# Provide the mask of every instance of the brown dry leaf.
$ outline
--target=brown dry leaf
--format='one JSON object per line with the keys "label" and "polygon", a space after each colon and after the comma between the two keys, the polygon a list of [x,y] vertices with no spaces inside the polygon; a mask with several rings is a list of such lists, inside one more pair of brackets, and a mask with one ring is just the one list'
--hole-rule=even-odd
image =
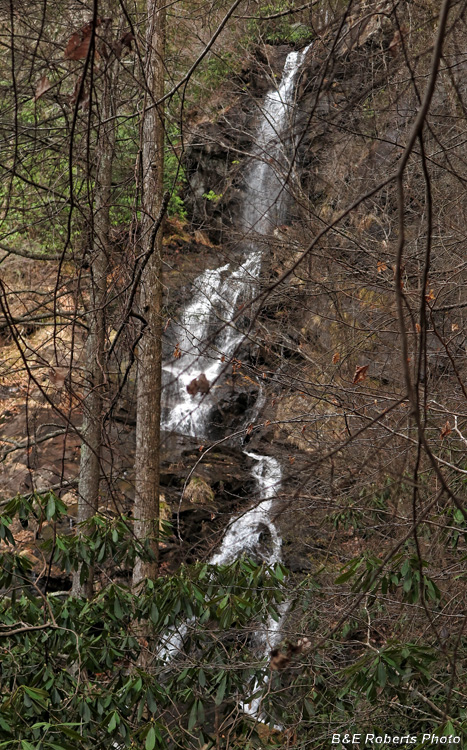
{"label": "brown dry leaf", "polygon": [[246,429],[246,434],[249,435],[253,430],[254,425],[251,422]]}
{"label": "brown dry leaf", "polygon": [[273,649],[270,653],[271,658],[270,660],[269,667],[271,670],[278,671],[284,670],[289,664],[291,660],[291,656],[288,654],[284,654],[279,651],[279,649]]}
{"label": "brown dry leaf", "polygon": [[419,333],[421,332],[421,327],[419,323],[417,323],[415,324],[415,328],[418,334]]}
{"label": "brown dry leaf", "polygon": [[210,384],[203,372],[198,377],[193,379],[186,387],[188,393],[193,396],[197,395],[198,393],[205,394],[209,392],[210,388]]}
{"label": "brown dry leaf", "polygon": [[135,41],[135,37],[133,33],[131,31],[127,31],[122,37],[120,41],[121,41],[122,45],[127,47],[131,52],[132,48],[132,42]]}
{"label": "brown dry leaf", "polygon": [[179,346],[179,343],[177,343],[174,350],[173,354],[174,358],[178,359],[179,358],[182,356],[181,353]]}
{"label": "brown dry leaf", "polygon": [[332,360],[333,364],[337,364],[339,362],[340,358],[340,354],[337,352],[333,355]]}
{"label": "brown dry leaf", "polygon": [[34,97],[34,101],[38,101],[51,87],[52,85],[49,81],[46,75],[45,75],[40,78],[37,84]]}
{"label": "brown dry leaf", "polygon": [[270,425],[271,423],[272,422],[268,419],[267,419],[264,424],[264,427],[266,427]]}
{"label": "brown dry leaf", "polygon": [[123,48],[126,47],[132,52],[132,42],[135,41],[135,37],[129,30],[113,45],[115,54],[117,58],[120,58]]}
{"label": "brown dry leaf", "polygon": [[[78,60],[86,58],[88,53],[92,36],[92,24],[90,21],[80,29],[72,34],[65,49],[64,55],[65,59],[74,60]],[[99,17],[96,22],[96,26],[100,26],[101,22]]]}
{"label": "brown dry leaf", "polygon": [[458,331],[459,329],[459,325],[457,323],[453,323],[451,326],[451,331],[454,332]]}
{"label": "brown dry leaf", "polygon": [[78,104],[85,111],[89,108],[89,93],[86,86],[82,84],[82,76],[79,76],[76,81],[73,92],[70,97],[70,105]]}
{"label": "brown dry leaf", "polygon": [[429,302],[435,299],[435,295],[433,289],[430,289],[429,293],[425,296],[426,301]]}
{"label": "brown dry leaf", "polygon": [[34,542],[35,535],[31,530],[26,529],[16,532],[15,537],[16,542],[20,544],[24,544]]}
{"label": "brown dry leaf", "polygon": [[380,273],[381,273],[387,270],[387,265],[386,263],[382,261],[378,261],[377,264],[377,272]]}
{"label": "brown dry leaf", "polygon": [[452,431],[452,429],[449,420],[447,420],[446,423],[442,429],[440,433],[440,435],[441,439],[442,439],[448,436]]}
{"label": "brown dry leaf", "polygon": [[357,366],[355,372],[353,382],[354,386],[355,385],[365,380],[369,366],[370,365],[365,365],[363,366]]}

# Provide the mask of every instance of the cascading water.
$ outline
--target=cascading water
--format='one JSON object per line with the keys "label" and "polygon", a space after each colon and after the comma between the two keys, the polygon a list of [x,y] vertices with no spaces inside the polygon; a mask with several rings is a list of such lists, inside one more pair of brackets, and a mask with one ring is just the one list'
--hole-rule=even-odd
{"label": "cascading water", "polygon": [[293,123],[293,99],[296,77],[308,48],[299,52],[291,52],[286,59],[282,81],[277,90],[270,91],[265,98],[257,131],[254,158],[247,173],[239,223],[239,228],[244,238],[242,242],[243,256],[237,268],[232,268],[230,264],[203,273],[194,281],[195,292],[191,302],[186,306],[174,331],[181,356],[176,360],[164,365],[165,374],[172,386],[170,397],[171,407],[163,426],[167,429],[198,437],[209,436],[209,413],[214,405],[212,394],[205,394],[200,402],[195,402],[187,391],[187,387],[202,371],[211,385],[219,378],[244,337],[234,321],[240,304],[248,299],[257,284],[261,268],[261,238],[268,236],[275,226],[283,223],[287,209],[287,196],[284,181],[289,169],[284,141],[290,139]]}
{"label": "cascading water", "polygon": [[[191,302],[186,306],[176,327],[177,346],[181,356],[174,362],[164,364],[165,373],[172,384],[171,409],[163,424],[165,429],[199,437],[209,437],[209,416],[214,404],[212,393],[206,393],[199,402],[188,393],[187,386],[203,372],[210,385],[220,378],[227,363],[232,358],[243,339],[243,332],[234,322],[240,303],[245,303],[258,283],[262,259],[261,239],[269,235],[275,227],[283,223],[287,210],[286,178],[290,170],[285,143],[291,143],[294,111],[293,104],[296,77],[309,47],[299,52],[291,52],[286,59],[282,80],[278,88],[269,92],[265,97],[257,130],[254,158],[248,169],[240,219],[243,258],[236,269],[229,264],[203,272],[194,283],[194,292]],[[215,565],[230,563],[244,553],[259,558],[270,565],[280,560],[281,541],[270,514],[281,480],[281,466],[275,458],[245,451],[245,455],[254,461],[253,475],[257,489],[257,501],[253,508],[231,520],[218,549],[209,562]],[[159,653],[159,657],[169,661],[181,648],[190,623],[184,623],[178,630],[169,632]],[[257,634],[258,646],[264,654],[280,639],[280,624],[271,619],[266,630]],[[261,710],[261,698],[242,704],[245,711],[258,717]],[[260,686],[256,681],[253,692]],[[268,678],[263,675],[263,686]]]}
{"label": "cascading water", "polygon": [[[210,559],[210,564],[223,564],[230,563],[244,553],[259,554],[265,563],[272,564],[280,558],[280,540],[269,514],[273,501],[271,493],[280,484],[281,476],[281,469],[277,460],[271,457],[245,452],[245,454],[257,462],[253,470],[253,475],[256,481],[259,502],[247,512],[242,514],[231,523],[225,534],[218,551]],[[264,549],[260,549],[264,540]]]}

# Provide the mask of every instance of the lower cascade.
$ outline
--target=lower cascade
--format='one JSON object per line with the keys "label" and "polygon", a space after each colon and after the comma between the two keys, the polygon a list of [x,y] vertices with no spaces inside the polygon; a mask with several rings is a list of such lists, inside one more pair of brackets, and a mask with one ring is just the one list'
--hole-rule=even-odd
{"label": "lower cascade", "polygon": [[[293,51],[287,56],[280,85],[265,96],[256,130],[253,158],[247,169],[244,195],[240,209],[241,257],[238,267],[228,264],[204,271],[194,282],[191,301],[185,306],[175,327],[179,358],[163,366],[170,406],[163,421],[163,428],[190,436],[210,438],[210,412],[215,404],[209,388],[221,378],[227,362],[235,356],[244,338],[244,332],[236,322],[238,307],[249,300],[258,284],[262,258],[261,239],[283,223],[287,214],[288,203],[285,185],[289,170],[288,152],[293,150],[294,100],[296,79],[309,47],[299,51]],[[230,521],[218,550],[211,556],[209,563],[215,565],[228,564],[244,554],[272,565],[281,560],[281,539],[275,526],[271,512],[281,484],[281,466],[275,458],[244,450],[244,455],[254,462],[252,473],[256,485],[255,502],[250,509],[236,516]],[[189,623],[166,633],[159,654],[160,658],[170,661],[182,647]],[[281,623],[270,618],[267,629],[256,634],[257,645],[264,655],[280,640]],[[261,720],[261,698],[255,697],[251,702],[244,701],[243,710]],[[265,673],[262,686],[257,683],[251,688],[254,693],[268,684]],[[192,398],[201,392],[201,400]],[[206,382],[206,389],[196,386]],[[287,606],[282,607],[284,617]]]}

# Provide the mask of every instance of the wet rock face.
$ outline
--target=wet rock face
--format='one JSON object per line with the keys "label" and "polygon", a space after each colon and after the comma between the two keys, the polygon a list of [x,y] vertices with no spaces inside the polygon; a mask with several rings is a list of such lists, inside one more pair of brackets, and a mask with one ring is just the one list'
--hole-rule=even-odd
{"label": "wet rock face", "polygon": [[234,232],[238,222],[238,209],[242,202],[246,174],[245,163],[252,151],[254,126],[259,114],[258,103],[280,78],[286,57],[291,48],[286,45],[277,46],[261,45],[233,82],[233,104],[222,111],[216,122],[206,121],[195,126],[187,143],[184,165],[188,186],[184,199],[189,214],[194,224],[206,230],[213,241],[220,244],[235,242]]}
{"label": "wet rock face", "polygon": [[166,572],[175,571],[182,561],[192,562],[198,559],[207,559],[217,547],[225,530],[226,520],[239,511],[254,492],[254,481],[251,475],[251,460],[238,449],[230,447],[223,443],[215,447],[204,455],[201,461],[199,441],[195,438],[171,433],[165,436],[161,470],[161,487],[172,509],[173,536],[161,547],[161,564]]}
{"label": "wet rock face", "polygon": [[224,392],[213,407],[209,415],[210,433],[214,440],[218,439],[232,432],[246,421],[248,410],[254,407],[258,398],[259,390],[253,388],[249,390],[231,391],[225,387]]}
{"label": "wet rock face", "polygon": [[220,242],[222,238],[223,220],[225,205],[225,185],[231,163],[234,157],[231,153],[234,148],[234,143],[225,137],[222,126],[218,123],[207,122],[200,125],[193,135],[187,151],[187,156],[184,164],[189,186],[185,198],[185,203],[194,223],[208,230],[211,236],[216,242]]}
{"label": "wet rock face", "polygon": [[[188,487],[192,476],[188,477],[190,470],[194,469],[193,476],[209,487],[210,502],[225,504],[235,503],[248,497],[252,484],[250,473],[251,461],[245,457],[240,448],[228,446],[224,443],[214,447],[200,459],[200,444],[198,439],[184,435],[172,433],[163,436],[163,448],[161,468],[161,485],[167,498],[173,503],[179,504],[181,499],[181,507],[188,510],[192,507],[192,498],[186,490],[181,498],[181,492]],[[209,446],[205,445],[203,450]]]}

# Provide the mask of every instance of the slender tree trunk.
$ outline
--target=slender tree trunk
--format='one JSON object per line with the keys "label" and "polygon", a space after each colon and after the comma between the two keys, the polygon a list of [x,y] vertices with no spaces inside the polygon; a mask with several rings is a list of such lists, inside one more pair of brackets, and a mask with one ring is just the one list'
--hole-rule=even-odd
{"label": "slender tree trunk", "polygon": [[[89,330],[86,345],[86,381],[83,405],[82,442],[79,477],[78,523],[85,522],[97,512],[99,496],[101,447],[102,443],[102,392],[105,381],[105,346],[107,285],[112,171],[115,146],[115,127],[113,98],[114,56],[110,51],[111,29],[111,19],[106,19],[106,23],[102,25],[103,52],[102,96],[99,109],[100,119],[96,141],[96,164],[94,206],[91,225],[90,260],[91,281],[88,320]],[[84,584],[80,582],[81,568],[73,575],[73,595],[91,598],[93,591],[93,570]]]}
{"label": "slender tree trunk", "polygon": [[133,571],[133,587],[137,586],[144,578],[157,576],[158,564],[159,491],[161,388],[161,343],[162,331],[161,318],[162,296],[162,225],[158,230],[154,243],[153,227],[162,203],[163,190],[164,134],[163,109],[152,105],[164,94],[165,4],[164,0],[147,0],[147,27],[145,71],[147,94],[142,130],[141,168],[142,174],[142,250],[145,256],[150,255],[141,279],[140,312],[146,323],[138,352],[137,379],[137,423],[136,430],[134,532],[139,541],[150,546],[154,556],[154,561],[145,561],[138,558]]}

